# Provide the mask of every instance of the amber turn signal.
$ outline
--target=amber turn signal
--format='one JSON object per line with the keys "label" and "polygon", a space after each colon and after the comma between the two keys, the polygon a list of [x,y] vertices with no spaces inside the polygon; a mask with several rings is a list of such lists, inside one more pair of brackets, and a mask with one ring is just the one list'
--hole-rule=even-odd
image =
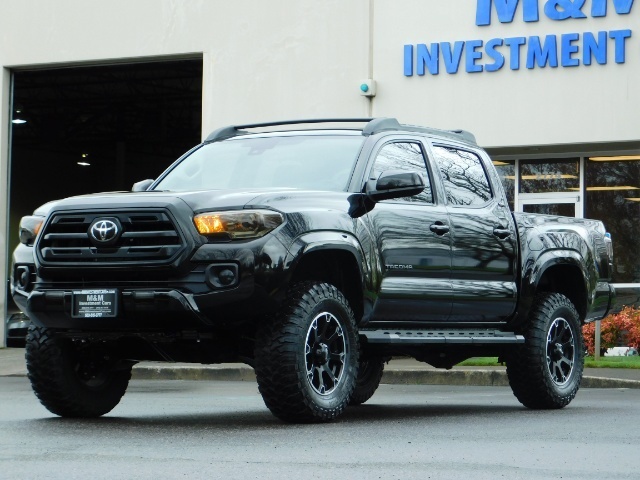
{"label": "amber turn signal", "polygon": [[283,215],[278,212],[267,210],[239,210],[235,211],[213,212],[205,212],[196,215],[193,220],[198,232],[203,235],[224,238],[233,240],[257,238],[263,236],[283,223],[284,219]]}

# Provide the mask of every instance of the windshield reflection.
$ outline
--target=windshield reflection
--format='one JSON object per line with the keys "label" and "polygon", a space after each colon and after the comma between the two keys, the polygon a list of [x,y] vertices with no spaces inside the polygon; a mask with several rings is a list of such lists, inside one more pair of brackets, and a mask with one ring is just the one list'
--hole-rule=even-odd
{"label": "windshield reflection", "polygon": [[171,170],[156,186],[153,190],[186,191],[195,190],[285,188],[338,191],[346,190],[355,161],[364,141],[363,136],[335,135],[300,135],[294,136],[256,137],[246,138],[239,137],[226,141],[207,144],[196,150]]}

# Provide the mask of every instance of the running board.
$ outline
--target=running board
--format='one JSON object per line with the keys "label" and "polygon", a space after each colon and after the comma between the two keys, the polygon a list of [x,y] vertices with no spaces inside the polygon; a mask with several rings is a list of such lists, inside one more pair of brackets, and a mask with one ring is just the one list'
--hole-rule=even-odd
{"label": "running board", "polygon": [[407,330],[381,329],[379,330],[360,330],[360,335],[366,337],[367,342],[371,344],[417,345],[434,344],[461,344],[484,345],[509,344],[523,344],[525,341],[524,336],[516,334],[512,332],[505,332],[497,330],[475,329],[420,330]]}

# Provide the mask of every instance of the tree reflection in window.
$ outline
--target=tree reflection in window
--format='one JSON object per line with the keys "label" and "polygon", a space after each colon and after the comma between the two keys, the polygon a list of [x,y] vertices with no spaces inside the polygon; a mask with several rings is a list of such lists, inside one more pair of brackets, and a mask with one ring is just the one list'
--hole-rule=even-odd
{"label": "tree reflection in window", "polygon": [[432,191],[423,153],[419,144],[405,142],[389,143],[383,147],[378,154],[375,160],[370,177],[372,180],[376,180],[383,171],[392,170],[401,170],[415,172],[419,173],[422,177],[426,186],[422,193],[414,196],[395,199],[392,201],[399,201],[429,203],[433,203]]}
{"label": "tree reflection in window", "polygon": [[479,157],[473,153],[449,147],[435,146],[434,150],[436,163],[441,171],[449,204],[454,205],[475,206],[484,204],[491,199],[492,195],[488,179]]}

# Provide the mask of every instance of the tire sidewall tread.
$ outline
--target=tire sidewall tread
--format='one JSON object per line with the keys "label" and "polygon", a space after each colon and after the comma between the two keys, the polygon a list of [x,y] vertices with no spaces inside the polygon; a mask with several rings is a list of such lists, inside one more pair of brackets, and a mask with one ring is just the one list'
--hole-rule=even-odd
{"label": "tire sidewall tread", "polygon": [[[357,330],[353,313],[344,295],[334,285],[318,282],[301,282],[291,287],[279,313],[259,326],[256,337],[255,360],[255,367],[259,390],[267,406],[276,417],[289,422],[315,422],[332,420],[342,413],[347,405],[353,391],[357,372],[359,348]],[[306,376],[306,363],[304,349],[307,333],[312,320],[321,311],[328,311],[337,317],[341,325],[343,334],[347,336],[347,357],[343,373],[339,384],[335,391],[327,395],[320,395],[312,389]]]}
{"label": "tire sidewall tread", "polygon": [[[507,375],[514,394],[519,401],[528,408],[537,409],[552,409],[563,408],[572,401],[580,387],[583,371],[584,342],[582,336],[580,317],[573,305],[567,297],[558,293],[542,293],[536,296],[528,321],[523,331],[526,343],[517,347],[507,357]],[[574,339],[575,361],[568,381],[563,385],[556,384],[549,374],[546,357],[547,337],[551,324],[558,318],[564,318],[570,325]]]}
{"label": "tire sidewall tread", "polygon": [[73,363],[70,357],[72,348],[68,340],[57,338],[53,330],[31,324],[28,330],[25,353],[28,376],[33,390],[39,400],[50,412],[63,417],[88,418],[99,417],[109,412],[119,403],[127,388],[131,375],[131,367],[118,369],[108,373],[108,379],[99,387],[89,387],[80,380],[75,372]]}
{"label": "tire sidewall tread", "polygon": [[371,357],[366,360],[360,359],[358,375],[355,388],[349,402],[349,406],[356,406],[364,403],[371,398],[379,387],[384,372],[385,360],[379,357]]}

